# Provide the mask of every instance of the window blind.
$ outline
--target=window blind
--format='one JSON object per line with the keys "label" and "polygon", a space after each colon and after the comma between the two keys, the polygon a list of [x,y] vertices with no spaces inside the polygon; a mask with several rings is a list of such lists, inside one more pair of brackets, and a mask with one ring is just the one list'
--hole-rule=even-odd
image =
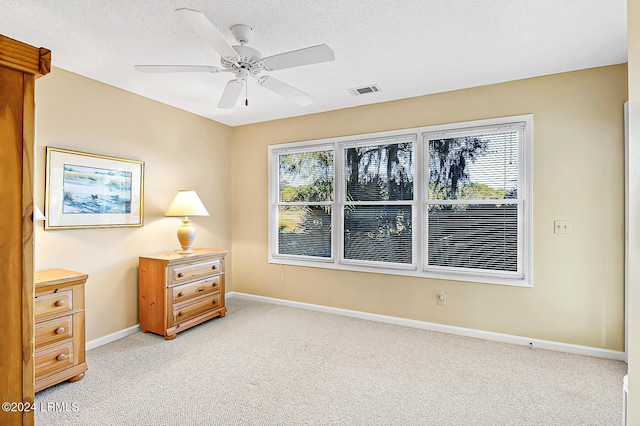
{"label": "window blind", "polygon": [[521,226],[522,200],[519,196],[520,172],[524,134],[524,122],[498,128],[482,128],[438,134],[423,134],[425,161],[428,171],[425,175],[425,209],[427,213],[424,219],[425,239],[425,270],[435,269],[454,273],[458,270],[475,270],[486,273],[507,274],[515,278],[523,277],[523,243]]}
{"label": "window blind", "polygon": [[289,143],[269,147],[269,262],[300,266],[523,286],[531,286],[531,219],[533,115],[521,115],[459,123],[451,123],[418,128]]}
{"label": "window blind", "polygon": [[412,205],[414,198],[414,166],[413,162],[415,137],[411,139],[405,137],[388,140],[369,140],[344,148],[344,203],[343,218],[344,239],[343,256],[345,260],[407,264],[413,264],[412,231]]}
{"label": "window blind", "polygon": [[332,209],[334,172],[333,167],[333,150],[317,150],[311,149],[306,151],[278,153],[277,225],[278,231],[277,247],[279,255],[304,256],[322,258],[330,258],[332,254]]}

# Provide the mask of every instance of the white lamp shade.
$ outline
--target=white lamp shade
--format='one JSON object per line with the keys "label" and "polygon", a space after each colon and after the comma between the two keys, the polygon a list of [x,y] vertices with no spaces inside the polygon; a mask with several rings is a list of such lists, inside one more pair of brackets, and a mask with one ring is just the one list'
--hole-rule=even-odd
{"label": "white lamp shade", "polygon": [[209,213],[194,190],[180,190],[177,194],[164,214],[164,216],[177,217],[200,216],[209,216]]}

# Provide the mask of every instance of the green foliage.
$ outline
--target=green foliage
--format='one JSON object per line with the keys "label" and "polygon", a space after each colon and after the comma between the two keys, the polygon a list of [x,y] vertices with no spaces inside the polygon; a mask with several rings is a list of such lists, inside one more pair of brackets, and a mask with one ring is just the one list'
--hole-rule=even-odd
{"label": "green foliage", "polygon": [[289,202],[302,202],[329,201],[333,199],[333,150],[319,151],[285,154],[279,156],[279,166],[280,170],[279,177],[280,201]]}
{"label": "green foliage", "polygon": [[[324,202],[333,200],[333,150],[319,151],[284,154],[279,156],[279,200],[285,202]],[[315,206],[282,206],[279,211],[278,220],[279,242],[279,252],[285,254],[327,257],[331,255],[330,212],[330,206],[319,205]]]}
{"label": "green foliage", "polygon": [[323,206],[281,206],[279,210],[278,227],[279,253],[284,254],[325,257],[331,257],[331,214],[330,209]]}
{"label": "green foliage", "polygon": [[333,188],[332,181],[316,181],[311,184],[296,186],[291,186],[284,182],[280,182],[280,200],[288,202],[302,202],[325,201],[331,201],[333,194]]}
{"label": "green foliage", "polygon": [[[354,201],[413,200],[413,143],[394,143],[383,145],[361,146],[345,149],[346,204],[344,214],[344,254],[345,258],[400,263],[411,263],[412,226],[410,205],[380,206],[366,206],[349,204]],[[300,206],[281,206],[278,215],[279,245],[280,253],[327,257],[331,255],[331,207],[313,203],[333,200],[334,183],[333,179],[334,157],[332,150],[284,154],[279,156],[279,198],[281,202],[302,202],[311,204]],[[516,194],[509,194],[503,189],[496,189],[484,184],[469,181],[468,165],[487,152],[488,141],[475,137],[432,140],[429,144],[430,171],[429,182],[429,198],[445,200],[460,199],[498,199],[513,198]],[[440,206],[440,210],[451,210],[451,206]]]}
{"label": "green foliage", "polygon": [[[502,199],[509,198],[508,195],[504,189],[498,189],[492,188],[485,184],[471,182],[467,182],[464,186],[458,187],[454,199],[464,200],[481,199],[487,200],[492,199]],[[429,199],[442,199],[442,186],[438,186],[435,182],[429,182]]]}
{"label": "green foliage", "polygon": [[413,200],[413,166],[412,162],[413,152],[413,144],[408,142],[349,148],[345,150],[346,168],[347,199],[360,201]]}
{"label": "green foliage", "polygon": [[458,199],[461,194],[461,187],[470,184],[467,166],[468,162],[474,162],[477,157],[486,153],[489,140],[485,140],[475,137],[455,138],[429,140],[429,169],[430,173],[429,180],[430,196],[433,195],[432,199]]}

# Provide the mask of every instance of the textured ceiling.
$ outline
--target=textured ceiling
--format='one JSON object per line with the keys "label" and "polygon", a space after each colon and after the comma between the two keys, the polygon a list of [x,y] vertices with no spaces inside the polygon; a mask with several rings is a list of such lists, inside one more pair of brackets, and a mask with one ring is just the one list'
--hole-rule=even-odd
{"label": "textured ceiling", "polygon": [[[0,34],[34,45],[52,49],[52,65],[232,126],[393,100],[511,80],[626,62],[626,0],[313,0],[5,0],[0,0]],[[143,74],[132,69],[135,64],[162,64],[219,65],[220,56],[173,12],[184,6],[204,13],[232,45],[236,44],[228,28],[241,22],[253,26],[254,32],[250,45],[266,56],[326,42],[335,52],[335,61],[270,72],[273,76],[313,96],[316,100],[310,106],[300,107],[257,85],[257,80],[249,79],[248,91],[249,107],[244,106],[244,93],[234,109],[217,109],[218,100],[232,74]],[[382,92],[354,97],[346,89],[378,83]]]}

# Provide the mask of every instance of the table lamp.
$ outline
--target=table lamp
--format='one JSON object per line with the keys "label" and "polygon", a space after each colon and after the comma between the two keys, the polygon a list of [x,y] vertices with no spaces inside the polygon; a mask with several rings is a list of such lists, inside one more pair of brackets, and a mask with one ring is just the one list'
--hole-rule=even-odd
{"label": "table lamp", "polygon": [[209,216],[209,213],[194,190],[180,190],[177,194],[164,214],[164,216],[173,217],[183,217],[183,223],[178,229],[177,234],[182,250],[179,254],[188,254],[193,253],[192,246],[195,239],[195,230],[190,223],[189,216]]}

